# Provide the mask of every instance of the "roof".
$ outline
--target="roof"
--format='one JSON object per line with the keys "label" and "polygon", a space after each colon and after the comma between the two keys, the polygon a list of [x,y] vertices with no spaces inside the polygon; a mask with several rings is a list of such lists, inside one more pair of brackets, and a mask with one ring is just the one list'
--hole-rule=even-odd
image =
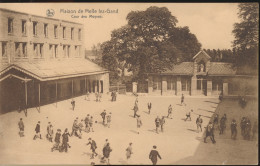
{"label": "roof", "polygon": [[231,63],[215,62],[211,62],[210,65],[210,67],[208,71],[208,75],[218,75],[225,76],[236,75],[236,67],[235,69]]}
{"label": "roof", "polygon": [[78,58],[79,59],[66,59],[62,60],[46,61],[38,61],[28,62],[30,61],[22,62],[15,62],[12,64],[6,67],[0,67],[0,75],[13,68],[14,68],[42,81],[52,80],[66,78],[81,76],[88,75],[104,73],[108,72],[107,70],[86,59],[82,59]]}
{"label": "roof", "polygon": [[162,72],[162,74],[166,74],[181,75],[193,75],[193,64],[195,63],[191,62],[182,62],[182,63],[174,65],[172,69],[167,69],[166,71]]}
{"label": "roof", "polygon": [[201,54],[204,54],[207,58],[211,59],[211,57],[203,50],[199,51],[193,58],[194,59]]}

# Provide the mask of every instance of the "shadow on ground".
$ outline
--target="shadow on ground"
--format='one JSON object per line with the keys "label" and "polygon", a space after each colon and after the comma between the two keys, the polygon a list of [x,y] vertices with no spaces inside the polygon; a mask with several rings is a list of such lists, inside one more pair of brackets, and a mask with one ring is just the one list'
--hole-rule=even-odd
{"label": "shadow on ground", "polygon": [[[242,138],[240,130],[240,121],[243,116],[248,116],[250,119],[252,124],[258,120],[258,103],[253,99],[248,101],[248,105],[245,109],[239,108],[238,101],[233,99],[224,99],[218,106],[216,110],[220,117],[221,118],[225,112],[227,116],[226,130],[223,135],[219,135],[219,131],[217,128],[214,132],[216,143],[217,144],[213,144],[209,138],[207,138],[207,143],[204,143],[205,132],[203,133],[203,137],[198,137],[194,139],[201,141],[195,152],[193,156],[186,157],[172,164],[178,164],[185,165],[187,164],[200,165],[254,165],[258,163],[258,138],[249,141]],[[235,118],[237,122],[237,129],[238,131],[237,136],[237,140],[230,139],[231,132],[230,129],[230,124],[233,118]],[[195,130],[187,129],[187,130],[195,132]],[[225,108],[229,108],[228,110]]]}

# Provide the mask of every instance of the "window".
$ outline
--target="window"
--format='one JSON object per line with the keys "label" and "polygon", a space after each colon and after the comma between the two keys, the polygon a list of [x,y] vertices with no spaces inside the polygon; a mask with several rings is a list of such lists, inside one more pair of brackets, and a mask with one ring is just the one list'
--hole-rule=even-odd
{"label": "window", "polygon": [[8,34],[12,34],[13,32],[13,18],[8,18]]}
{"label": "window", "polygon": [[63,39],[67,38],[66,37],[66,27],[63,27]]}
{"label": "window", "polygon": [[54,48],[54,57],[57,58],[58,54],[58,45],[55,45]]}
{"label": "window", "polygon": [[33,24],[33,35],[36,36],[37,36],[37,22],[34,21]]}
{"label": "window", "polygon": [[7,57],[7,42],[2,42],[2,57]]}
{"label": "window", "polygon": [[20,43],[15,43],[15,56],[17,57],[21,57],[20,49],[19,45],[20,47]]}
{"label": "window", "polygon": [[43,57],[43,44],[40,44],[40,48],[39,52],[40,50],[40,55],[38,56]]}
{"label": "window", "polygon": [[35,43],[33,44],[34,58],[42,58],[44,53],[43,50],[43,44],[39,44]]}
{"label": "window", "polygon": [[190,79],[188,78],[181,78],[182,90],[183,91],[189,91],[190,89]]}
{"label": "window", "polygon": [[58,38],[58,31],[57,33],[58,26],[56,25],[54,25],[54,37],[57,38]]}
{"label": "window", "polygon": [[24,35],[28,34],[27,33],[26,20],[22,20],[22,34]]}
{"label": "window", "polygon": [[24,57],[27,57],[27,43],[22,43],[22,52]]}
{"label": "window", "polygon": [[81,40],[81,29],[79,29],[78,32],[78,40]]}
{"label": "window", "polygon": [[67,46],[67,56],[70,57],[70,46]]}
{"label": "window", "polygon": [[176,79],[172,77],[167,77],[167,90],[175,90],[176,86]]}
{"label": "window", "polygon": [[75,39],[74,38],[74,28],[71,28],[71,40]]}
{"label": "window", "polygon": [[54,57],[54,52],[53,45],[50,44],[49,47],[49,51],[50,55],[49,53],[51,59],[52,58]]}
{"label": "window", "polygon": [[223,87],[223,85],[222,81],[218,79],[219,80],[214,79],[213,81],[212,79],[212,90],[215,91],[222,91]]}
{"label": "window", "polygon": [[48,37],[48,24],[44,24],[44,36],[47,37]]}
{"label": "window", "polygon": [[161,79],[158,77],[153,77],[153,88],[154,92],[156,90],[161,90]]}
{"label": "window", "polygon": [[67,46],[63,45],[63,56],[66,57],[66,47]]}

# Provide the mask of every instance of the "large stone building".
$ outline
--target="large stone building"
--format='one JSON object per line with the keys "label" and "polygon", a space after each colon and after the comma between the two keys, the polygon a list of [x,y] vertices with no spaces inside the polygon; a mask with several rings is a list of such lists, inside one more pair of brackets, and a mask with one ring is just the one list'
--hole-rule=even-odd
{"label": "large stone building", "polygon": [[190,95],[197,95],[210,96],[219,95],[222,91],[224,96],[252,95],[256,95],[258,91],[257,85],[258,81],[258,76],[249,73],[245,74],[239,74],[237,70],[231,63],[217,62],[210,62],[211,58],[205,51],[201,51],[193,57],[193,62],[183,62],[174,66],[173,69],[164,71],[159,74],[157,73],[149,73],[148,78],[148,93],[152,95],[179,95],[183,94]]}
{"label": "large stone building", "polygon": [[84,58],[84,25],[73,22],[23,13],[0,8],[0,114],[21,107],[24,109],[74,97],[85,94],[87,91],[92,92],[99,92],[104,93],[109,91],[109,75],[108,71],[89,61]]}

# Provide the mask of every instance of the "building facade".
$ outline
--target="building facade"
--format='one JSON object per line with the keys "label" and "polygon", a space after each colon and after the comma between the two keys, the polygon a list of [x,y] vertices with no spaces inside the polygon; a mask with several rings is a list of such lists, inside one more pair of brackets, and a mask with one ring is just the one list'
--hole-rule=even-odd
{"label": "building facade", "polygon": [[193,62],[183,62],[174,66],[172,70],[167,70],[159,74],[157,73],[148,73],[148,93],[152,95],[182,95],[180,94],[195,96],[193,95],[210,96],[218,96],[221,92],[225,96],[250,95],[256,95],[258,90],[257,85],[258,81],[258,77],[253,75],[241,75],[237,73],[237,69],[230,63],[218,62],[210,62],[211,58],[205,51],[201,51],[193,57]]}
{"label": "building facade", "polygon": [[14,110],[20,107],[25,108],[39,106],[45,104],[78,96],[83,94],[97,92],[105,93],[109,91],[109,74],[107,70],[102,68],[88,60],[84,59],[84,26],[78,23],[62,20],[32,15],[0,8],[0,94],[0,113],[6,112],[10,110]]}

